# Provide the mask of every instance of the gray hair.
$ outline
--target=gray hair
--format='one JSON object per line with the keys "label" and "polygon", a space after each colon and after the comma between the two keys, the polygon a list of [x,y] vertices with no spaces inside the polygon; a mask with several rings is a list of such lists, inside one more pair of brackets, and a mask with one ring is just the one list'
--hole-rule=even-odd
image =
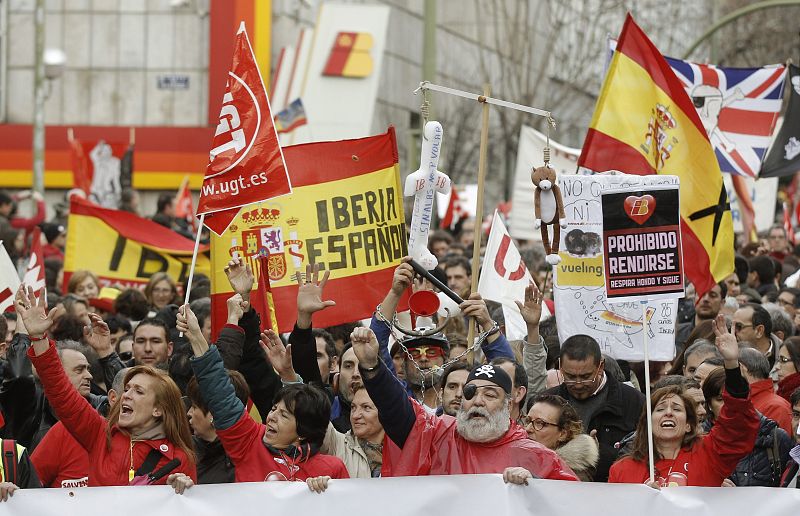
{"label": "gray hair", "polygon": [[119,395],[124,391],[124,380],[127,373],[131,368],[122,368],[115,376],[111,388],[113,390]]}
{"label": "gray hair", "polygon": [[722,357],[715,345],[708,340],[704,339],[698,339],[684,351],[684,363],[688,362],[688,357],[695,354],[701,354],[712,355],[716,357]]}
{"label": "gray hair", "polygon": [[770,368],[768,360],[761,352],[751,347],[742,347],[739,351],[739,361],[745,366],[752,377],[759,380],[763,380],[769,378]]}
{"label": "gray hair", "polygon": [[783,338],[785,339],[794,335],[794,325],[788,313],[780,306],[775,303],[765,303],[761,306],[769,313],[772,324],[772,332],[776,333],[779,331],[783,332]]}

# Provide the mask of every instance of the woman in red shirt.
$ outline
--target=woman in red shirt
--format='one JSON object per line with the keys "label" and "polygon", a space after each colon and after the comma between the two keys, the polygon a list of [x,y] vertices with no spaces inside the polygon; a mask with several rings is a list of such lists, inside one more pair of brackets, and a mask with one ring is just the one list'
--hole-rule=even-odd
{"label": "woman in red shirt", "polygon": [[[163,477],[153,483],[172,483],[187,476],[196,480],[195,462],[190,432],[179,389],[168,375],[150,366],[137,366],[130,369],[125,376],[123,393],[113,406],[107,420],[100,416],[72,385],[63,369],[53,342],[46,337],[46,332],[64,309],[60,306],[47,313],[44,291],[36,298],[31,288],[26,292],[24,286],[17,291],[16,309],[29,333],[32,344],[28,351],[28,355],[38,373],[49,403],[64,426],[89,453],[89,486],[116,486],[142,483],[143,477],[158,470],[175,459],[180,462],[168,477]],[[108,327],[95,317],[89,338],[110,339]]]}
{"label": "woman in red shirt", "polygon": [[738,344],[734,334],[729,333],[721,314],[714,322],[716,345],[723,357],[726,376],[723,407],[714,427],[708,435],[700,435],[695,402],[679,385],[660,388],[651,394],[653,438],[655,461],[655,478],[650,478],[648,463],[647,414],[645,409],[639,422],[632,452],[611,466],[608,482],[619,483],[644,483],[655,488],[675,486],[696,486],[719,487],[735,468],[738,462],[752,451],[759,426],[759,418],[749,398],[749,386],[741,374],[738,359]]}

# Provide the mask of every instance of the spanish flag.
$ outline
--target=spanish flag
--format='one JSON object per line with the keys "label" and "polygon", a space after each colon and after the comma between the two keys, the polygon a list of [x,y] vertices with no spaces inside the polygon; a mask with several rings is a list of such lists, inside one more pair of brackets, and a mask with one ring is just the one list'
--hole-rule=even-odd
{"label": "spanish flag", "polygon": [[638,175],[662,174],[679,176],[680,180],[681,225],[686,271],[700,297],[734,270],[734,237],[730,206],[717,160],[698,114],[682,85],[665,59],[629,14],[626,19],[597,104],[578,164],[596,172],[615,170]]}

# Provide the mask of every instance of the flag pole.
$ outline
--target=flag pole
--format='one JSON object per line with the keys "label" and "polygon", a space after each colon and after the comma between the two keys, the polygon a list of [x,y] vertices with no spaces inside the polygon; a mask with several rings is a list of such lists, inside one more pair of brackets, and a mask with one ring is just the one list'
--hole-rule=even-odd
{"label": "flag pole", "polygon": [[644,344],[644,366],[647,410],[647,428],[648,442],[649,464],[649,478],[651,482],[654,481],[654,446],[653,439],[652,416],[651,387],[650,382],[649,359],[649,324],[647,318],[647,301],[641,302],[643,316],[642,321]]}
{"label": "flag pole", "polygon": [[[489,127],[489,104],[487,100],[490,93],[490,85],[485,83],[483,95],[477,98],[478,102],[482,103],[482,119],[481,136],[479,152],[478,183],[476,214],[473,232],[473,251],[471,269],[471,282],[470,293],[477,292],[480,258],[481,233],[483,218],[483,202]],[[471,317],[469,323],[467,341],[469,346],[468,363],[473,364],[475,359],[473,349],[475,333],[475,319]]]}
{"label": "flag pole", "polygon": [[184,305],[188,303],[194,274],[200,239],[204,222],[204,218],[205,214],[201,214],[199,222],[198,229],[195,241],[189,275],[186,285]]}

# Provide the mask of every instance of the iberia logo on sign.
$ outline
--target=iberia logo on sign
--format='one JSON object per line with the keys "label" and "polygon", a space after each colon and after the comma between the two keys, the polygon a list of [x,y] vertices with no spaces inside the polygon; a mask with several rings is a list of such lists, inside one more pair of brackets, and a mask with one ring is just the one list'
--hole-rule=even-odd
{"label": "iberia logo on sign", "polygon": [[329,57],[323,72],[324,76],[334,76],[360,78],[367,77],[372,73],[373,63],[370,52],[374,42],[371,33],[339,32],[336,37]]}

